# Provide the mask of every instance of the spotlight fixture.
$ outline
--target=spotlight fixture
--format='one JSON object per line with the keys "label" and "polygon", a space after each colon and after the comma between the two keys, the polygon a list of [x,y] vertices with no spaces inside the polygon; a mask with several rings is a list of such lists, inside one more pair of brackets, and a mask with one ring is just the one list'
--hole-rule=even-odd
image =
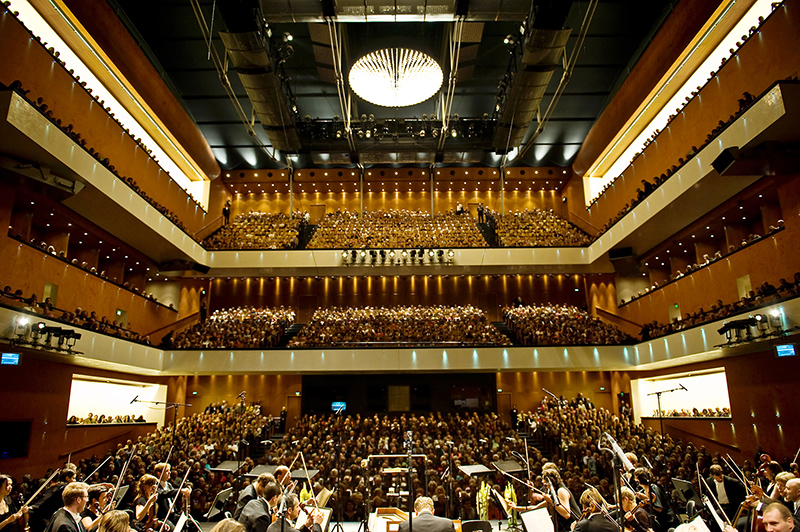
{"label": "spotlight fixture", "polygon": [[453,258],[455,253],[453,249],[449,249],[447,253],[447,254],[449,258]]}
{"label": "spotlight fixture", "polygon": [[362,258],[366,257],[366,251],[362,249],[359,253],[360,257]]}
{"label": "spotlight fixture", "polygon": [[458,135],[458,131],[457,131],[454,126],[450,131],[451,137],[456,138]]}
{"label": "spotlight fixture", "polygon": [[291,33],[287,32],[284,32],[282,38],[283,41],[287,43],[293,41],[293,37]]}
{"label": "spotlight fixture", "polygon": [[401,252],[401,255],[403,259],[406,259],[408,255],[408,251],[405,249],[404,248]]}

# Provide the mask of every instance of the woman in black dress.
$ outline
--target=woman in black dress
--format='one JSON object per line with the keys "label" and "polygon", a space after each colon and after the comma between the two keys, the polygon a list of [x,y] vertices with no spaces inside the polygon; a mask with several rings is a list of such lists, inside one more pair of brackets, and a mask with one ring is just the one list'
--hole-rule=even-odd
{"label": "woman in black dress", "polygon": [[0,530],[7,532],[24,532],[26,529],[28,507],[19,508],[17,504],[13,501],[10,495],[13,487],[13,480],[8,475],[0,475]]}

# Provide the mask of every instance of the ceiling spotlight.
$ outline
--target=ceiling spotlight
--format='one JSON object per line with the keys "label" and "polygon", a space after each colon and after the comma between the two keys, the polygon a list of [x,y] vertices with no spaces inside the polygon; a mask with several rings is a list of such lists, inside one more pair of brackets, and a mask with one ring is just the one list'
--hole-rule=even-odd
{"label": "ceiling spotlight", "polygon": [[335,137],[338,139],[342,137],[342,131],[339,129],[338,128],[335,132]]}
{"label": "ceiling spotlight", "polygon": [[362,249],[359,254],[363,259],[366,255],[366,251]]}
{"label": "ceiling spotlight", "polygon": [[284,32],[282,38],[284,42],[290,42],[294,39],[293,38],[292,34],[288,32]]}
{"label": "ceiling spotlight", "polygon": [[451,136],[454,138],[458,136],[458,133],[456,129],[454,127],[450,132]]}
{"label": "ceiling spotlight", "polygon": [[421,129],[419,132],[419,137],[425,137],[426,133],[425,129]]}
{"label": "ceiling spotlight", "polygon": [[516,43],[516,39],[510,34],[508,34],[504,39],[504,44],[511,46],[512,46]]}
{"label": "ceiling spotlight", "polygon": [[408,255],[408,251],[405,249],[403,249],[401,253],[401,256],[405,259]]}
{"label": "ceiling spotlight", "polygon": [[453,258],[454,256],[454,251],[453,249],[449,249],[447,253],[448,257]]}
{"label": "ceiling spotlight", "polygon": [[366,139],[367,138],[371,138],[372,134],[372,133],[371,129],[367,129],[365,132]]}
{"label": "ceiling spotlight", "polygon": [[395,252],[394,250],[390,250],[389,255],[390,258],[394,258],[395,256]]}

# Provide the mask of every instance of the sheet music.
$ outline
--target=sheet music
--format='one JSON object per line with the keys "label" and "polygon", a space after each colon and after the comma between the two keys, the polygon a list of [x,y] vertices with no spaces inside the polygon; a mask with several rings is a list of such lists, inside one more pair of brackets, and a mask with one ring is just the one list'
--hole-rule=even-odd
{"label": "sheet music", "polygon": [[[323,532],[326,532],[332,516],[332,508],[313,508],[312,510],[316,512],[322,513],[323,519],[320,525]],[[301,508],[297,519],[294,524],[294,528],[299,529],[302,525],[306,523],[308,516],[307,510],[305,508]]]}
{"label": "sheet music", "polygon": [[540,508],[520,513],[521,519],[526,532],[554,532],[553,522],[546,508]]}
{"label": "sheet music", "polygon": [[687,532],[710,532],[710,530],[705,522],[699,514],[698,516],[688,523],[689,527],[687,528]]}
{"label": "sheet music", "polygon": [[180,517],[177,524],[176,524],[174,532],[181,532],[184,526],[187,521],[187,516],[183,513],[181,513]]}

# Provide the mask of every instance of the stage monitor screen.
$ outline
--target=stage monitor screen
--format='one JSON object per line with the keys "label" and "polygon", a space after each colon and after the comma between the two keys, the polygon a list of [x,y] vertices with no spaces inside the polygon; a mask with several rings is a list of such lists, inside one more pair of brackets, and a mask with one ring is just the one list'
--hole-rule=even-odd
{"label": "stage monitor screen", "polygon": [[2,353],[0,356],[0,365],[19,365],[20,358],[20,354],[16,353]]}
{"label": "stage monitor screen", "polygon": [[29,443],[32,425],[32,421],[0,421],[0,433],[3,435],[0,439],[0,459],[21,458],[26,458],[28,454]]}
{"label": "stage monitor screen", "polygon": [[776,356],[780,357],[796,356],[796,348],[795,344],[784,344],[782,345],[775,345],[776,352]]}
{"label": "stage monitor screen", "polygon": [[342,412],[346,411],[346,402],[339,401],[336,401],[332,402],[331,407],[333,412]]}

